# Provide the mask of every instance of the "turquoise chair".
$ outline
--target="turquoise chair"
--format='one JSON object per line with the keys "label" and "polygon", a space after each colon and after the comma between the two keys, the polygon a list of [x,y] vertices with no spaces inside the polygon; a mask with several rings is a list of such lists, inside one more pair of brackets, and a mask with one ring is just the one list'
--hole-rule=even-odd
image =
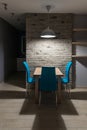
{"label": "turquoise chair", "polygon": [[39,80],[39,93],[40,91],[39,96],[39,106],[41,102],[41,93],[42,91],[49,92],[53,92],[53,90],[56,94],[56,106],[57,104],[57,84],[55,72],[55,67],[42,67],[42,71],[41,76]]}
{"label": "turquoise chair", "polygon": [[70,97],[70,86],[69,88],[68,84],[70,81],[70,75],[69,77],[70,73],[70,69],[72,65],[72,61],[70,61],[66,64],[65,71],[65,76],[61,78],[61,81],[63,85],[64,85],[66,90],[68,89],[68,93]]}
{"label": "turquoise chair", "polygon": [[30,76],[30,68],[27,62],[25,61],[23,61],[23,64],[25,68],[26,72],[26,80],[28,84],[27,86],[26,84],[26,97],[30,91],[27,90],[31,90],[30,89],[31,84],[35,82],[35,79],[34,78]]}

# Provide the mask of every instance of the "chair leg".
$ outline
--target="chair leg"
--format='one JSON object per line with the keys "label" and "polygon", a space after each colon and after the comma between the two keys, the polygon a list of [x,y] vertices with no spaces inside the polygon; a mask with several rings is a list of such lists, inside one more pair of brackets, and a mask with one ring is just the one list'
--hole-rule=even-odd
{"label": "chair leg", "polygon": [[41,92],[40,90],[39,97],[39,107],[41,103]]}
{"label": "chair leg", "polygon": [[63,85],[65,86],[65,91],[67,91],[67,84]]}
{"label": "chair leg", "polygon": [[67,94],[67,85],[65,84],[63,84],[64,88],[64,93],[65,93],[64,95],[66,98]]}
{"label": "chair leg", "polygon": [[66,99],[69,94],[69,89],[67,85],[68,84],[62,84],[64,85],[65,95]]}
{"label": "chair leg", "polygon": [[28,95],[28,84],[26,84],[26,92],[25,97],[29,96]]}
{"label": "chair leg", "polygon": [[68,84],[65,84],[65,90],[67,93],[69,98],[71,97],[70,94],[71,96],[70,92],[70,88]]}
{"label": "chair leg", "polygon": [[30,96],[30,84],[27,84],[26,87],[26,96],[27,98],[29,94]]}
{"label": "chair leg", "polygon": [[28,92],[26,91],[25,97],[27,98],[28,96]]}
{"label": "chair leg", "polygon": [[71,97],[70,86],[68,85],[67,84],[68,90],[68,95],[70,99]]}

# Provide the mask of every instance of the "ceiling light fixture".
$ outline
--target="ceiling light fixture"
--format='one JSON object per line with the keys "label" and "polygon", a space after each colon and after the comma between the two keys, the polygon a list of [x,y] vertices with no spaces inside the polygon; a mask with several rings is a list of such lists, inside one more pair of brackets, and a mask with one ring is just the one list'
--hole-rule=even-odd
{"label": "ceiling light fixture", "polygon": [[42,38],[55,38],[56,37],[55,33],[51,28],[50,30],[49,23],[49,12],[51,8],[51,6],[49,5],[47,5],[46,8],[48,12],[48,27],[44,30],[42,32],[40,36]]}

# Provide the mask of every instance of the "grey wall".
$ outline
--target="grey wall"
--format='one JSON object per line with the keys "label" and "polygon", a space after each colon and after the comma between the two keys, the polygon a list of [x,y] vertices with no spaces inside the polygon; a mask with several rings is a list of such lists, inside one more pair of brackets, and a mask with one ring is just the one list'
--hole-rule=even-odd
{"label": "grey wall", "polygon": [[6,80],[10,74],[12,74],[15,70],[16,72],[16,65],[17,67],[16,62],[16,56],[17,52],[16,54],[17,50],[16,48],[17,46],[17,30],[16,30],[10,25],[5,21],[4,20],[0,18],[0,82]]}
{"label": "grey wall", "polygon": [[[85,58],[73,58],[73,64],[74,62],[73,69],[74,69],[73,74],[73,79],[75,82],[75,86],[78,87],[87,87],[87,57]],[[73,18],[73,28],[87,28],[87,15],[74,15]],[[79,32],[73,32],[73,41],[81,41],[85,42],[83,41],[87,42],[87,31],[83,31]],[[77,54],[75,55],[80,55],[85,56],[83,55],[87,56],[87,44],[86,46],[80,45],[73,45],[73,52]]]}

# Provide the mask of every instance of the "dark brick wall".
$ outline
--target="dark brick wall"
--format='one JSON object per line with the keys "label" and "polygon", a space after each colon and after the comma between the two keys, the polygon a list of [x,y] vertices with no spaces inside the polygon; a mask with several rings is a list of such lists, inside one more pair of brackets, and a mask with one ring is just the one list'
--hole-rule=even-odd
{"label": "dark brick wall", "polygon": [[[54,30],[56,34],[58,39],[71,39],[72,35],[72,14],[59,14],[55,13],[57,14],[50,14],[49,17],[49,27]],[[26,19],[26,21],[27,29],[26,27],[27,33],[27,39],[31,38],[31,39],[35,38],[39,38],[42,31],[42,30],[46,29],[48,25],[48,21],[47,14],[29,14]]]}

